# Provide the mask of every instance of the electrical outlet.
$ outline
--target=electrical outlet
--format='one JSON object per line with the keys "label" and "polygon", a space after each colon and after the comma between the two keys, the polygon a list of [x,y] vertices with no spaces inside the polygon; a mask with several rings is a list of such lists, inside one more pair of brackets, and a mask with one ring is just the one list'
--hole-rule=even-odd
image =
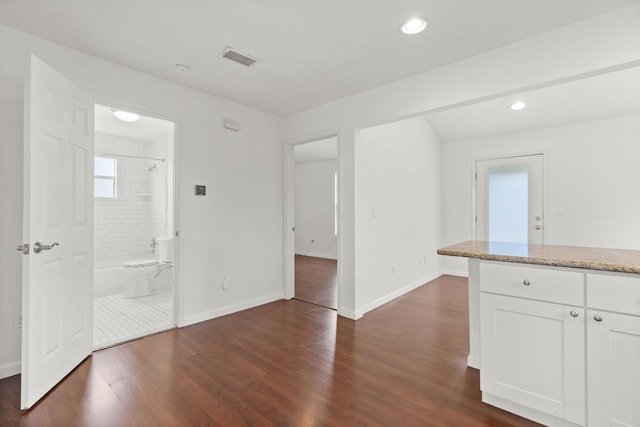
{"label": "electrical outlet", "polygon": [[14,316],[14,328],[17,329],[21,328],[22,326],[22,314],[20,313],[15,313]]}
{"label": "electrical outlet", "polygon": [[228,282],[226,276],[221,276],[221,287],[224,291],[225,290],[228,288]]}

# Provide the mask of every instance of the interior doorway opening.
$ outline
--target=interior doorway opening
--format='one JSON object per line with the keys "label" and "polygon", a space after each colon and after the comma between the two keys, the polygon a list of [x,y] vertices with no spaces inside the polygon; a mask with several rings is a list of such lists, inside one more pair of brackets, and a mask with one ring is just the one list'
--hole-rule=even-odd
{"label": "interior doorway opening", "polygon": [[294,298],[303,301],[332,309],[337,311],[338,225],[338,173],[337,136],[294,146],[295,168],[294,195],[295,238],[294,243],[295,262],[294,277]]}
{"label": "interior doorway opening", "polygon": [[175,122],[159,118],[121,110],[110,106],[95,104],[94,211],[94,350],[99,349],[175,327],[176,266],[175,261],[174,180]]}

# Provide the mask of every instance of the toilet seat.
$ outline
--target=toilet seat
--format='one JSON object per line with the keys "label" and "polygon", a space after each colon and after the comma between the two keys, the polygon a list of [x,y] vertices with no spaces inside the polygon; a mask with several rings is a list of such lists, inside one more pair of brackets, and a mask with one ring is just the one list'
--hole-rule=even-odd
{"label": "toilet seat", "polygon": [[160,263],[156,260],[152,259],[144,259],[140,260],[137,260],[125,262],[123,263],[123,267],[126,268],[137,268],[154,266],[159,264]]}

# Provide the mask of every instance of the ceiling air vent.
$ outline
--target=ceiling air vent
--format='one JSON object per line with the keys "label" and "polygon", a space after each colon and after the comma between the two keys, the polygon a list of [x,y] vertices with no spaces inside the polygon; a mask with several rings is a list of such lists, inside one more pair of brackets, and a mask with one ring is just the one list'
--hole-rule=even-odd
{"label": "ceiling air vent", "polygon": [[222,57],[243,65],[249,67],[253,65],[261,59],[253,57],[249,55],[242,54],[236,51],[231,48],[226,48],[222,53]]}

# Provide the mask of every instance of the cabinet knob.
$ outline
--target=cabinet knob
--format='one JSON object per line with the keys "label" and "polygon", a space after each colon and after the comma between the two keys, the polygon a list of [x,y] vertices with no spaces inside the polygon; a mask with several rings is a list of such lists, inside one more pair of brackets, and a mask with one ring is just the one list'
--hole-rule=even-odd
{"label": "cabinet knob", "polygon": [[596,322],[600,322],[604,319],[601,316],[596,314],[597,315],[593,315],[595,316],[593,317]]}
{"label": "cabinet knob", "polygon": [[579,315],[578,311],[574,310],[573,309],[570,313],[571,316],[574,317],[574,318],[579,316]]}
{"label": "cabinet knob", "polygon": [[530,284],[531,284],[529,280],[525,279],[523,282],[523,285],[526,286],[530,286]]}

